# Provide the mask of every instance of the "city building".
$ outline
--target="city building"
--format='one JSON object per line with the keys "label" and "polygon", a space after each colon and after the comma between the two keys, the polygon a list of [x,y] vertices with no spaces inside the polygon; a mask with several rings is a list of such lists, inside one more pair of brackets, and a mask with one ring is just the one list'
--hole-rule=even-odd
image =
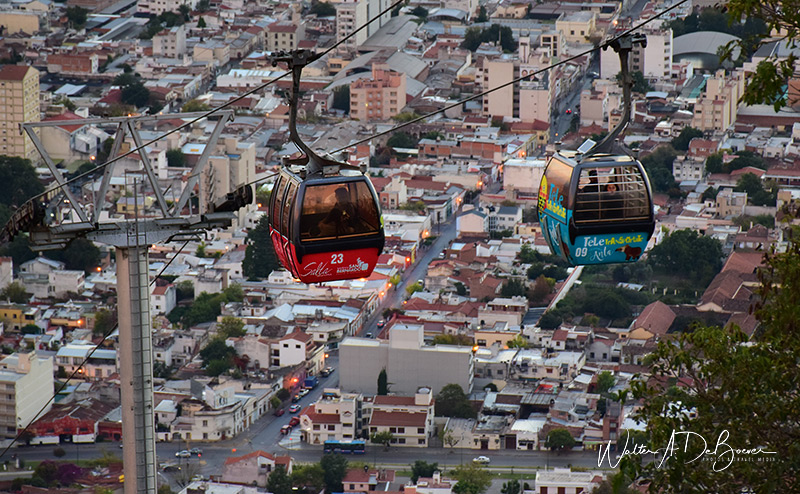
{"label": "city building", "polygon": [[361,436],[362,424],[361,420],[362,410],[362,395],[357,393],[344,393],[337,389],[330,389],[326,388],[318,401],[303,410],[300,414],[301,440],[310,444],[321,444],[329,440],[344,441],[356,439]]}
{"label": "city building", "polygon": [[0,397],[0,401],[3,405],[0,412],[0,437],[11,439],[16,437],[18,431],[29,425],[34,419],[39,411],[43,409],[46,414],[52,406],[50,402],[53,392],[53,357],[41,357],[34,352],[19,352],[8,356],[0,360],[0,383],[4,392]]}
{"label": "city building", "polygon": [[226,459],[222,469],[222,482],[236,484],[255,486],[263,488],[266,487],[269,476],[278,466],[283,467],[287,474],[291,474],[292,470],[292,458],[289,456],[277,456],[261,450],[257,450],[242,456],[234,457],[230,457]]}
{"label": "city building", "polygon": [[430,388],[421,388],[412,396],[388,395],[380,395],[370,399],[365,397],[364,404],[364,420],[368,422],[370,436],[383,432],[390,432],[393,436],[390,444],[404,447],[427,447],[431,438],[435,435],[436,430],[434,426],[434,401],[432,392]]}
{"label": "city building", "polygon": [[187,53],[185,25],[178,25],[164,30],[153,36],[152,40],[153,46],[153,54],[157,56],[161,56],[169,58],[177,58],[181,57]]}
{"label": "city building", "polygon": [[[391,13],[386,11],[391,4],[391,0],[344,0],[335,3],[336,11],[336,40],[341,41],[361,27],[367,25],[365,29],[361,30],[341,45],[342,49],[353,50],[365,43],[369,37],[374,34],[391,20]],[[366,24],[379,13],[385,11],[387,12],[368,25]]]}
{"label": "city building", "polygon": [[691,126],[702,131],[719,134],[726,131],[736,120],[739,102],[744,90],[744,79],[743,72],[738,70],[729,75],[722,69],[706,79],[705,93],[698,97],[697,102],[694,107],[694,113]]}
{"label": "city building", "polygon": [[0,107],[0,155],[14,156],[38,161],[39,156],[32,142],[26,133],[20,131],[20,123],[40,122],[39,73],[34,67],[19,65],[5,65],[0,68],[0,97],[4,103]]}
{"label": "city building", "polygon": [[297,49],[299,43],[304,39],[305,23],[283,22],[276,22],[271,24],[267,27],[266,44],[266,49],[271,52],[282,51],[289,51]]}
{"label": "city building", "polygon": [[400,394],[413,394],[421,387],[430,387],[435,396],[445,385],[453,383],[459,384],[466,393],[471,392],[474,372],[472,348],[444,345],[424,346],[424,329],[422,324],[396,324],[391,327],[388,340],[347,337],[340,345],[340,387],[347,392],[372,393],[375,389],[376,380],[381,370],[385,369],[388,376],[390,392]]}
{"label": "city building", "polygon": [[371,79],[358,79],[350,85],[350,103],[351,107],[350,114],[351,118],[364,121],[383,120],[388,120],[400,113],[406,104],[406,74],[382,68],[381,64],[373,64]]}

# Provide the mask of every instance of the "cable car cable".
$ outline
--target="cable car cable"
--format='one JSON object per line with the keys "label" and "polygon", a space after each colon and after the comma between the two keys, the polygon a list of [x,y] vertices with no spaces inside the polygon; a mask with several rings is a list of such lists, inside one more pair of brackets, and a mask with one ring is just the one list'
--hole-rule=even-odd
{"label": "cable car cable", "polygon": [[[0,454],[1,459],[8,451],[29,429],[34,422],[39,419],[43,413],[54,400],[66,387],[69,383],[82,369],[95,352],[118,328],[119,324],[116,323],[105,333],[100,341],[91,349],[87,355],[79,365],[61,385],[44,405],[40,409],[29,422],[11,441]],[[191,241],[187,239],[174,255],[154,278],[150,285],[151,286],[161,277],[166,270],[188,244]]]}
{"label": "cable car cable", "polygon": [[543,68],[537,70],[527,75],[518,77],[510,81],[471,96],[400,124],[389,129],[372,135],[339,148],[331,151],[331,155],[337,153],[358,145],[368,142],[375,138],[392,133],[405,127],[424,120],[430,117],[461,105],[465,103],[476,99],[522,81],[529,79],[537,75],[602,49],[606,49],[619,40],[669,12],[690,1],[688,0],[680,0],[680,1],[654,16],[628,29],[622,33],[597,46]]}
{"label": "cable car cable", "polygon": [[[259,86],[255,87],[217,107],[210,110],[203,114],[168,131],[162,135],[144,143],[140,146],[134,148],[99,165],[93,169],[71,178],[63,183],[55,186],[29,199],[31,201],[47,195],[114,163],[155,143],[174,133],[179,131],[201,120],[209,117],[243,99],[265,88],[289,75],[292,71],[287,71]],[[314,60],[322,58],[390,11],[406,0],[397,0],[377,15],[366,22],[318,55],[314,55]]]}

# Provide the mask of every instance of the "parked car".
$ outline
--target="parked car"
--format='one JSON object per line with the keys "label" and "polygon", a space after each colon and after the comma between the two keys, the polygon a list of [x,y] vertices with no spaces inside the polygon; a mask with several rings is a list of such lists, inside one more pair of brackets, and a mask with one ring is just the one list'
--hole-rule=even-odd
{"label": "parked car", "polygon": [[281,434],[286,435],[292,432],[292,426],[290,425],[284,425],[281,429]]}
{"label": "parked car", "polygon": [[372,338],[372,334],[371,332],[367,332],[365,335],[365,338]]}
{"label": "parked car", "polygon": [[489,464],[491,459],[486,456],[481,455],[477,457],[473,458],[473,463],[482,464]]}
{"label": "parked car", "polygon": [[175,453],[176,458],[177,457],[184,458],[189,458],[191,457],[191,453],[187,450],[182,450],[180,451]]}
{"label": "parked car", "polygon": [[301,389],[303,390],[299,391],[298,395],[302,398],[309,394],[310,391],[307,389]]}
{"label": "parked car", "polygon": [[327,377],[332,373],[334,369],[330,367],[326,367],[321,372],[321,374],[323,377]]}
{"label": "parked car", "polygon": [[281,408],[277,408],[273,413],[274,416],[279,417],[285,414],[285,409]]}
{"label": "parked car", "polygon": [[383,328],[385,326],[385,322],[382,318],[381,320],[379,320],[377,324],[377,328]]}
{"label": "parked car", "polygon": [[297,425],[301,422],[300,421],[299,417],[295,416],[293,416],[290,420],[288,425],[292,427]]}
{"label": "parked car", "polygon": [[566,114],[572,114],[572,110],[570,109],[566,109]]}
{"label": "parked car", "polygon": [[296,413],[301,410],[301,406],[296,404],[289,407],[289,412],[292,413]]}
{"label": "parked car", "polygon": [[189,450],[190,454],[200,456],[202,453],[202,449],[200,448],[194,447],[196,448],[192,448]]}
{"label": "parked car", "polygon": [[296,402],[300,401],[301,397],[299,394],[295,394],[292,398],[292,400],[290,400],[294,403],[298,403]]}

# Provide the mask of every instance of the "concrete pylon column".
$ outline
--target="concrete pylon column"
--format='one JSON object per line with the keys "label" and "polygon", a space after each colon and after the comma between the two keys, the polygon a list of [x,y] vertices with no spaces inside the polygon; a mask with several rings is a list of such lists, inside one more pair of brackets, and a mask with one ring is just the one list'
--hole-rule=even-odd
{"label": "concrete pylon column", "polygon": [[118,311],[119,343],[119,361],[122,414],[124,485],[124,494],[155,494],[157,490],[154,407],[153,402],[153,356],[149,301],[148,246],[116,247]]}

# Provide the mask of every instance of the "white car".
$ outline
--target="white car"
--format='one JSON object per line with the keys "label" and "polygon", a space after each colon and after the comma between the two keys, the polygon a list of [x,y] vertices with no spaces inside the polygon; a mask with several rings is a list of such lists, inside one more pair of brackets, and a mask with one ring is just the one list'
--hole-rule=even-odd
{"label": "white car", "polygon": [[309,394],[309,390],[307,389],[303,389],[299,391],[298,394],[301,398],[304,397]]}
{"label": "white car", "polygon": [[183,451],[176,452],[175,455],[176,457],[185,458],[189,458],[191,457],[191,453],[187,450],[181,450]]}
{"label": "white car", "polygon": [[490,458],[486,456],[479,456],[472,459],[473,463],[482,464],[489,464],[490,462]]}

